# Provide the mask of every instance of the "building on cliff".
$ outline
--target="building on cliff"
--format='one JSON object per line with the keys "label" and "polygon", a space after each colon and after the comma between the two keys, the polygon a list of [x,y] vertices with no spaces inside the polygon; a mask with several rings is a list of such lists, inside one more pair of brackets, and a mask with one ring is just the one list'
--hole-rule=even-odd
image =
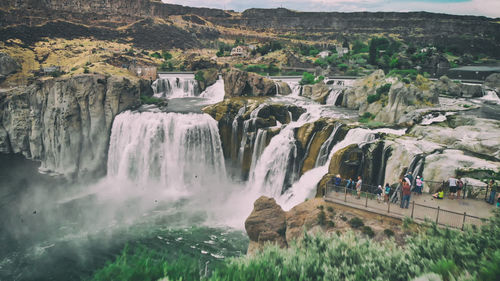
{"label": "building on cliff", "polygon": [[234,47],[231,51],[231,56],[237,56],[244,57],[248,57],[250,53],[250,49],[246,46],[239,45],[241,46],[239,46]]}

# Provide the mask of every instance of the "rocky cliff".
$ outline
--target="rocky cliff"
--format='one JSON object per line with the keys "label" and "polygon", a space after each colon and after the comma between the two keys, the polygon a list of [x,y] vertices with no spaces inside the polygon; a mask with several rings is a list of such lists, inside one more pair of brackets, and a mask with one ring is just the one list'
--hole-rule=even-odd
{"label": "rocky cliff", "polygon": [[326,202],[320,198],[311,199],[298,205],[286,212],[271,198],[262,196],[254,202],[254,208],[252,212],[245,222],[245,228],[250,239],[248,253],[252,254],[261,249],[267,243],[276,244],[281,247],[286,247],[294,241],[302,238],[304,231],[311,233],[322,231],[329,233],[335,232],[340,233],[351,231],[359,232],[360,236],[367,236],[366,231],[362,232],[360,226],[351,226],[349,221],[354,218],[360,219],[365,229],[369,228],[373,231],[369,237],[378,241],[389,238],[383,231],[388,228],[394,230],[396,241],[401,242],[404,234],[401,228],[401,223],[399,220],[383,216],[377,215],[357,209]]}
{"label": "rocky cliff", "polygon": [[139,98],[141,93],[151,91],[147,81],[131,81],[122,77],[114,76],[109,77],[101,75],[80,75],[74,77],[62,79],[52,79],[38,82],[26,87],[17,88],[0,94],[0,152],[7,153],[21,153],[27,158],[41,161],[40,170],[63,175],[71,179],[89,176],[99,176],[105,174],[110,131],[114,117],[121,112],[140,103]]}

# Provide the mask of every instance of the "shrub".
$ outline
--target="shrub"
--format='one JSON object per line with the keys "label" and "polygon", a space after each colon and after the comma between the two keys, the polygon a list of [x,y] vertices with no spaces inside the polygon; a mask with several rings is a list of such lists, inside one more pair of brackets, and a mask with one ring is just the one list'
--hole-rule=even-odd
{"label": "shrub", "polygon": [[320,209],[322,210],[319,212],[317,216],[317,220],[319,225],[324,226],[326,223],[326,215],[324,211],[324,210]]}
{"label": "shrub", "polygon": [[443,279],[443,281],[448,281],[450,280],[452,276],[457,276],[458,274],[458,268],[455,263],[451,260],[447,259],[441,259],[434,263],[431,267],[431,271],[440,275]]}
{"label": "shrub", "polygon": [[335,227],[335,223],[332,221],[328,221],[327,225],[330,229],[331,228]]}
{"label": "shrub", "polygon": [[168,60],[172,58],[172,55],[168,52],[164,50],[162,52],[161,58],[162,56],[164,60]]}
{"label": "shrub", "polygon": [[346,221],[347,221],[347,217],[346,217],[343,215],[341,215],[340,218],[341,220]]}
{"label": "shrub", "polygon": [[371,94],[373,95],[368,95],[367,97],[367,101],[368,103],[372,103],[378,101],[380,98],[380,96],[376,94]]}
{"label": "shrub", "polygon": [[151,96],[142,95],[141,94],[140,99],[143,104],[150,104],[161,105],[165,103],[166,102],[165,100],[161,98],[158,98]]}
{"label": "shrub", "polygon": [[371,238],[375,236],[375,234],[371,227],[367,226],[362,226],[361,231],[362,233],[367,235],[367,236]]}
{"label": "shrub", "polygon": [[395,235],[393,234],[395,234],[393,230],[389,229],[384,229],[383,233],[384,231],[384,233],[387,237],[391,237]]}
{"label": "shrub", "polygon": [[333,213],[334,213],[334,211],[333,207],[329,206],[328,205],[327,210],[328,212]]}
{"label": "shrub", "polygon": [[195,73],[195,77],[194,77],[196,81],[203,82],[205,81],[204,72],[202,71],[198,71]]}
{"label": "shrub", "polygon": [[87,66],[85,66],[84,69],[83,73],[86,74],[90,73],[89,72],[89,70]]}
{"label": "shrub", "polygon": [[326,67],[327,65],[327,61],[326,63],[325,59],[321,58],[319,58],[315,60],[314,65],[316,65],[322,67]]}
{"label": "shrub", "polygon": [[354,217],[348,222],[351,227],[354,228],[358,228],[364,226],[364,224],[362,220],[363,219],[361,219],[357,217]]}
{"label": "shrub", "polygon": [[337,67],[342,71],[343,71],[347,70],[348,66],[346,64],[342,63],[338,64]]}
{"label": "shrub", "polygon": [[156,52],[155,52],[151,54],[151,58],[152,57],[160,59],[161,57],[160,53]]}

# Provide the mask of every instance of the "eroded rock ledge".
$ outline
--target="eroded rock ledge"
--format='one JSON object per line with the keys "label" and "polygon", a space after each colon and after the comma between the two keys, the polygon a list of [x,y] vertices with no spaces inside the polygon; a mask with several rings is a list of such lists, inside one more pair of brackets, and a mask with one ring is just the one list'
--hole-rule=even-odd
{"label": "eroded rock ledge", "polygon": [[100,176],[106,174],[107,151],[112,123],[115,116],[125,110],[140,104],[140,94],[152,91],[148,82],[141,80],[132,81],[123,77],[92,74],[94,75],[82,75],[66,78],[40,81],[25,87],[20,87],[0,94],[0,153],[21,153],[27,158],[41,161],[41,170],[46,172],[60,174],[70,179],[81,178],[87,176]]}

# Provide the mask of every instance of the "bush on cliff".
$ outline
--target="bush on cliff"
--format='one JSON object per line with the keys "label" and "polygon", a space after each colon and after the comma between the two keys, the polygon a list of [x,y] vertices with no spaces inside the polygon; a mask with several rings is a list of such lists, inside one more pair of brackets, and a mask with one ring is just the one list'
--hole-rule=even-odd
{"label": "bush on cliff", "polygon": [[320,76],[316,78],[313,74],[306,72],[304,72],[302,78],[299,82],[300,85],[309,85],[318,83],[324,80],[324,76]]}

